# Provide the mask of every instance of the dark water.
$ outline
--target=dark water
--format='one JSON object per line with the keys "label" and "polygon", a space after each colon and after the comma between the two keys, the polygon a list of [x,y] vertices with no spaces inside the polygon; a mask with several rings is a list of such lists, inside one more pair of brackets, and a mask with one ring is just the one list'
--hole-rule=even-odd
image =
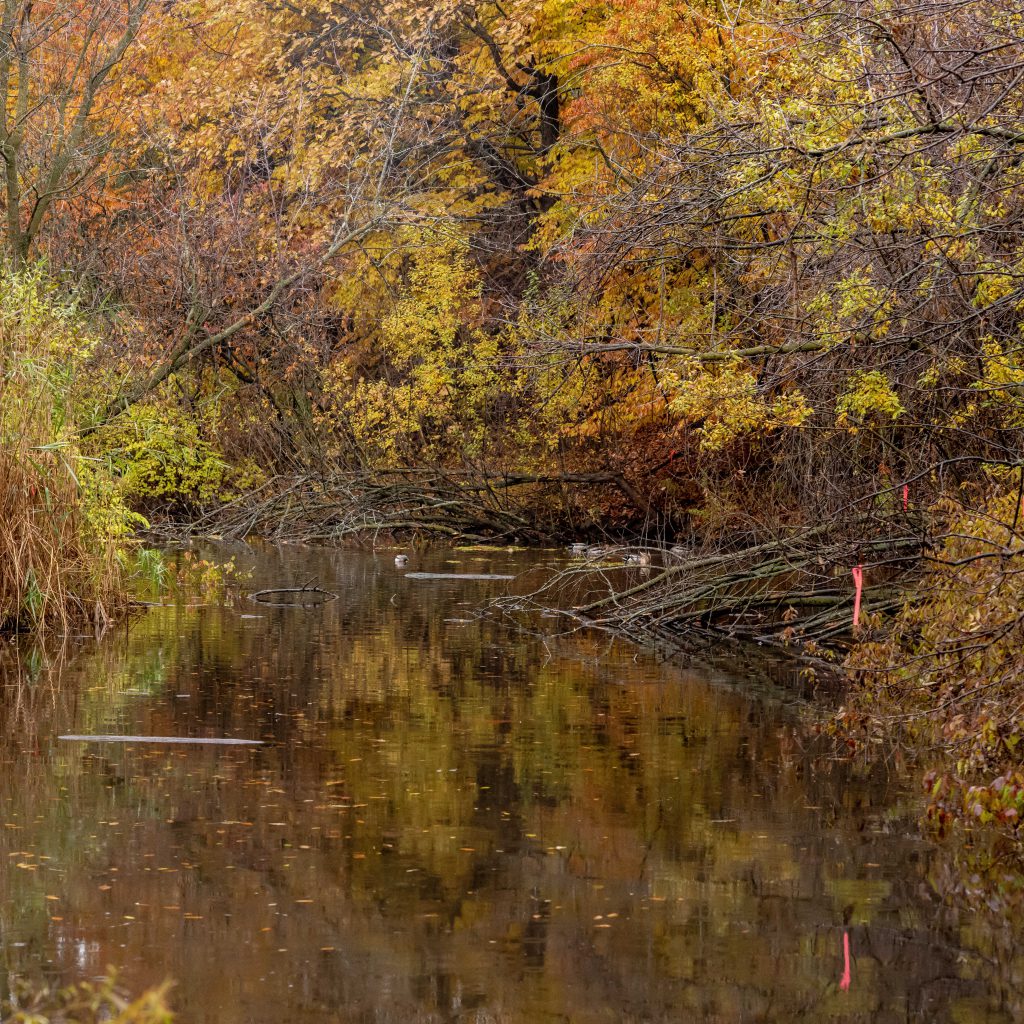
{"label": "dark water", "polygon": [[[342,597],[317,609],[262,608],[247,602],[155,609],[62,666],[9,645],[0,662],[5,691],[0,739],[0,931],[6,976],[82,979],[116,966],[133,990],[172,976],[180,1021],[224,1024],[302,1022],[1004,1021],[1020,1011],[1024,959],[998,924],[942,902],[947,853],[920,837],[917,800],[881,769],[867,778],[807,736],[797,708],[739,675],[659,664],[651,654],[591,636],[545,642],[472,617],[472,609],[506,584],[405,580],[388,555],[286,548],[239,555],[256,570],[251,587],[296,585],[314,576]],[[56,740],[61,732],[262,738],[260,748],[87,745]],[[537,555],[434,552],[409,569],[518,572]],[[850,991],[840,990],[845,929],[852,955]]]}

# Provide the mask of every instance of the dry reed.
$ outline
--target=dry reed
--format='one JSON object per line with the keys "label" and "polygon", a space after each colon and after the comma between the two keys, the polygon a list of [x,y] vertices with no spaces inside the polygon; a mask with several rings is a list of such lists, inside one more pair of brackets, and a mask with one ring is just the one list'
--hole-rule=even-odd
{"label": "dry reed", "polygon": [[37,278],[7,276],[0,284],[0,629],[53,628],[66,633],[74,622],[107,620],[117,600],[117,561],[113,543],[99,535],[89,521],[76,464],[80,466],[72,423],[69,366],[79,350],[81,336],[72,319],[54,303]]}

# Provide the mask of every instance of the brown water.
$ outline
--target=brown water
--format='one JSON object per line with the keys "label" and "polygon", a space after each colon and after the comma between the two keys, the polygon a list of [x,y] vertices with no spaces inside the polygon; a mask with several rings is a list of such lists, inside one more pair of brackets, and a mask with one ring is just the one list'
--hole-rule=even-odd
{"label": "brown water", "polygon": [[[317,608],[266,608],[246,602],[154,609],[57,670],[32,652],[0,656],[5,698],[0,709],[0,926],[6,976],[82,979],[116,966],[131,989],[173,977],[180,1021],[225,1024],[288,1022],[1003,1021],[1020,1011],[1022,960],[998,925],[944,905],[938,895],[948,855],[920,837],[917,802],[881,769],[869,778],[827,755],[805,734],[800,709],[741,670],[726,673],[659,663],[651,653],[587,636],[544,642],[470,613],[505,583],[405,579],[390,556],[343,551],[239,548],[239,561],[255,568],[252,588],[301,584],[313,576],[342,597]],[[58,741],[62,732],[260,738],[259,748],[95,745]],[[433,552],[408,567],[435,571],[518,572],[539,556]],[[845,929],[852,955],[850,991],[840,991]]]}

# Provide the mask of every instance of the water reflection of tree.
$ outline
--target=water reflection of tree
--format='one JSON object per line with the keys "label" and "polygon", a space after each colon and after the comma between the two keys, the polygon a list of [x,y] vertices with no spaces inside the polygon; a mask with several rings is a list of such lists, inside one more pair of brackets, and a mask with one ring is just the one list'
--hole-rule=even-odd
{"label": "water reflection of tree", "polygon": [[[464,592],[433,590],[429,602],[350,555],[325,553],[273,566],[275,582],[300,569],[340,588],[342,599],[318,614],[260,610],[261,619],[241,619],[239,608],[165,608],[133,623],[126,639],[65,670],[63,685],[4,712],[3,756],[20,766],[27,748],[41,751],[25,777],[0,780],[6,822],[0,855],[27,849],[53,857],[54,868],[8,871],[2,884],[4,934],[28,936],[32,944],[7,952],[17,970],[50,956],[67,972],[99,970],[129,955],[128,976],[140,984],[177,975],[185,1019],[228,1021],[276,1016],[291,1020],[453,1020],[474,1010],[498,1020],[777,1019],[786,1015],[881,1020],[893,1004],[924,1020],[966,1014],[999,1006],[1001,967],[975,935],[963,965],[956,916],[938,917],[928,890],[935,860],[917,839],[899,837],[907,821],[883,781],[821,758],[782,711],[693,673],[656,666],[633,651],[581,638],[543,651],[529,638],[443,619],[464,617]],[[151,733],[261,736],[272,742],[258,752],[141,748],[59,748],[51,736],[73,724]],[[857,959],[855,989],[836,992],[844,916]]]}

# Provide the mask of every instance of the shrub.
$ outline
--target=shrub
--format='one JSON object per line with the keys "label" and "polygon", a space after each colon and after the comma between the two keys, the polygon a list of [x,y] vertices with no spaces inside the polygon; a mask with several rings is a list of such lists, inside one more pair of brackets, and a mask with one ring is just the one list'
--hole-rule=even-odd
{"label": "shrub", "polygon": [[189,414],[173,401],[157,396],[135,406],[114,422],[97,431],[90,444],[118,478],[121,497],[133,508],[147,513],[179,509],[187,513],[218,504],[259,483],[263,477],[251,459],[241,458],[229,462],[209,437],[217,434],[215,401],[199,415]]}
{"label": "shrub", "polygon": [[0,629],[36,627],[77,617],[106,619],[120,598],[117,545],[141,519],[126,508],[115,483],[102,464],[81,457],[75,429],[76,375],[95,344],[75,303],[60,296],[39,268],[18,274],[0,274]]}
{"label": "shrub", "polygon": [[1016,833],[1024,813],[1024,725],[1020,716],[1024,701],[1024,515],[1021,510],[1024,482],[996,470],[975,508],[967,509],[946,498],[935,511],[948,519],[947,540],[929,557],[930,565],[915,594],[890,625],[870,624],[848,661],[857,683],[840,721],[849,734],[908,741],[912,749],[942,754],[943,770],[930,772],[925,780],[931,800],[930,817],[941,827],[958,818],[1000,823]]}

